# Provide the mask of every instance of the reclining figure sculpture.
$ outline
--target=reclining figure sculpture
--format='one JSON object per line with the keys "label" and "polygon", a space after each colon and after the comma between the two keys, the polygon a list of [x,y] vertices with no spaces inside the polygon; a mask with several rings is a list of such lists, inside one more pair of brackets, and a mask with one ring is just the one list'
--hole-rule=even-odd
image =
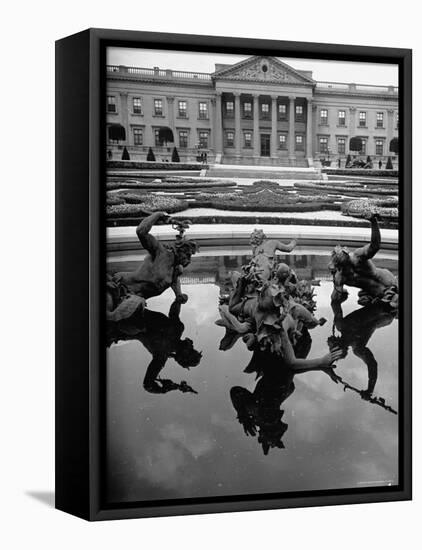
{"label": "reclining figure sculpture", "polygon": [[[189,227],[189,221],[174,221],[164,212],[156,212],[147,216],[137,227],[136,233],[141,244],[148,252],[147,256],[134,271],[120,272],[108,277],[107,284],[107,303],[106,308],[107,320],[116,322],[129,317],[140,308],[144,308],[147,298],[160,295],[171,286],[177,301],[184,304],[188,299],[187,295],[182,293],[180,281],[180,277],[185,267],[189,265],[193,254],[197,251],[196,243],[187,239],[184,234]],[[162,243],[149,233],[158,220],[172,223],[173,228],[179,231],[174,242],[169,245]]]}
{"label": "reclining figure sculpture", "polygon": [[389,304],[392,309],[398,309],[398,280],[389,270],[376,267],[372,259],[381,248],[381,236],[376,214],[369,217],[371,224],[371,239],[370,243],[351,252],[345,247],[337,245],[332,253],[331,260],[328,267],[332,274],[334,287],[332,299],[344,301],[348,298],[348,292],[344,289],[344,285],[360,288],[358,295],[358,304],[365,305],[380,300]]}

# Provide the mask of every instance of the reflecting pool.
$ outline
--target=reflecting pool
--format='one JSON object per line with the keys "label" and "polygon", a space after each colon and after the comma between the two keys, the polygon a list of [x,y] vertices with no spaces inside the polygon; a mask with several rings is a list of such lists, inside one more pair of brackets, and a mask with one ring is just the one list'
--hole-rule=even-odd
{"label": "reflecting pool", "polygon": [[[392,485],[398,482],[398,403],[398,321],[372,308],[364,311],[357,303],[357,289],[350,289],[349,299],[342,304],[342,313],[332,311],[330,300],[332,285],[327,268],[329,251],[298,249],[298,253],[278,256],[279,260],[293,266],[300,279],[320,280],[320,286],[316,286],[317,316],[327,318],[327,323],[310,331],[308,359],[318,357],[328,352],[328,339],[335,337],[348,351],[347,356],[337,362],[335,371],[349,387],[320,371],[292,375],[273,364],[268,374],[255,378],[268,358],[253,356],[241,338],[225,351],[218,349],[226,330],[217,325],[220,288],[230,272],[248,261],[248,250],[238,249],[206,251],[195,257],[182,278],[183,290],[190,298],[178,314],[171,310],[174,296],[171,290],[149,301],[145,325],[129,324],[121,333],[109,335],[107,354],[107,497],[110,502],[126,502],[175,498],[204,497]],[[130,268],[143,257],[110,258],[109,272]],[[380,252],[376,264],[397,273],[397,256]],[[364,392],[369,385],[380,402],[370,402]],[[180,366],[196,364],[189,369]]]}

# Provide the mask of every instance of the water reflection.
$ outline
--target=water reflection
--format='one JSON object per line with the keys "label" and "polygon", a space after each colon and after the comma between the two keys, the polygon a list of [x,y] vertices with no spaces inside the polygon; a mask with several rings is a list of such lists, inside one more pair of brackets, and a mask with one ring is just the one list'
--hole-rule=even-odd
{"label": "water reflection", "polygon": [[[249,350],[240,336],[218,349],[225,331],[213,323],[218,317],[218,297],[229,273],[247,261],[248,255],[242,251],[231,254],[195,257],[182,276],[183,289],[190,297],[186,304],[175,303],[171,291],[150,300],[145,310],[129,320],[109,325],[107,375],[107,439],[108,499],[123,501],[311,490],[397,483],[398,447],[397,416],[388,413],[388,406],[397,409],[398,331],[395,316],[378,304],[356,308],[357,291],[352,290],[346,303],[333,303],[330,298],[332,287],[326,271],[320,286],[315,289],[318,316],[327,318],[327,324],[304,331],[294,346],[296,358],[305,359],[326,354],[334,345],[343,351],[335,369],[323,368],[297,371],[284,367],[279,356],[257,350]],[[292,266],[300,278],[317,279],[328,262],[328,255],[280,255],[278,260]],[[396,271],[395,257],[389,257],[378,264]],[[109,266],[111,272],[126,269],[121,263]],[[345,384],[352,391],[343,392]]]}
{"label": "water reflection", "polygon": [[196,350],[190,338],[182,338],[185,327],[180,319],[181,301],[175,300],[171,305],[168,315],[148,309],[138,310],[128,319],[108,323],[107,332],[108,346],[115,342],[133,340],[139,341],[152,354],[152,359],[147,368],[143,383],[143,388],[150,393],[163,394],[176,390],[186,393],[198,393],[184,381],[177,383],[167,378],[161,378],[160,374],[169,358],[172,358],[183,368],[188,370],[199,365],[202,356],[201,352]]}

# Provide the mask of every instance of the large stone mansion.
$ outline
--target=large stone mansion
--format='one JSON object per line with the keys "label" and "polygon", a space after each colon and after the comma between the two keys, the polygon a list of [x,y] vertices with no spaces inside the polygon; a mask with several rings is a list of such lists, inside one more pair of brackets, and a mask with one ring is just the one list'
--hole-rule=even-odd
{"label": "large stone mansion", "polygon": [[[230,164],[265,164],[307,166],[315,159],[344,160],[349,153],[350,137],[361,137],[362,147],[360,155],[385,162],[390,153],[390,142],[398,133],[398,88],[393,86],[378,86],[333,82],[318,82],[313,80],[311,71],[297,70],[276,58],[257,56],[232,65],[217,64],[213,74],[155,68],[145,68],[107,65],[107,145],[109,153],[116,159],[121,157],[123,145],[127,147],[131,159],[145,160],[150,146],[157,160],[171,160],[172,147],[176,146],[181,160],[195,160],[200,152],[206,152],[209,161]],[[173,131],[174,143],[160,143],[159,132],[163,126]]]}

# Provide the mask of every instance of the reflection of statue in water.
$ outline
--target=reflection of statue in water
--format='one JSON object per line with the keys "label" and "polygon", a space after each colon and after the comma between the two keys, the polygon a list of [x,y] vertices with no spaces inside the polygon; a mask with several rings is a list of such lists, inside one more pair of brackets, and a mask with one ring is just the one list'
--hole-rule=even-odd
{"label": "reflection of statue in water", "polygon": [[143,247],[147,250],[148,254],[139,266],[134,271],[116,273],[113,277],[109,277],[107,283],[107,319],[111,321],[118,321],[131,316],[136,310],[145,306],[145,300],[151,297],[160,295],[171,286],[173,290],[177,300],[183,303],[187,301],[187,296],[181,292],[180,277],[184,268],[189,265],[192,256],[196,251],[196,244],[184,238],[184,232],[189,226],[189,222],[177,222],[172,226],[180,231],[172,245],[161,244],[150,232],[153,225],[159,221],[172,221],[165,212],[155,212],[143,220],[136,229],[136,234]]}
{"label": "reflection of statue in water", "polygon": [[372,230],[370,243],[350,253],[346,247],[336,246],[332,254],[329,268],[333,276],[334,288],[333,295],[347,297],[347,291],[342,287],[345,285],[360,288],[358,303],[363,306],[378,299],[390,304],[391,309],[398,309],[398,280],[389,270],[376,267],[372,259],[380,249],[381,243],[381,237],[376,215],[370,217]]}
{"label": "reflection of statue in water", "polygon": [[173,358],[181,367],[188,369],[198,365],[203,354],[194,349],[192,340],[182,337],[184,326],[180,319],[181,301],[177,298],[171,306],[168,316],[162,313],[146,309],[139,309],[129,318],[116,323],[108,323],[108,344],[122,340],[139,340],[152,355],[152,360],[148,366],[143,383],[144,388],[151,393],[166,393],[173,390],[179,390],[183,392],[198,393],[183,381],[178,384],[169,379],[163,379],[159,376],[169,358]]}
{"label": "reflection of statue in water", "polygon": [[256,372],[259,379],[253,392],[238,386],[231,388],[230,395],[232,403],[237,412],[238,418],[247,436],[258,436],[258,441],[262,446],[263,451],[266,456],[271,448],[285,448],[282,439],[288,427],[282,420],[284,413],[280,408],[285,400],[294,392],[295,388],[293,380],[295,375],[311,371],[321,371],[327,374],[336,382],[337,378],[331,365],[339,356],[339,352],[334,350],[321,358],[313,360],[305,360],[312,342],[309,333],[306,329],[292,351],[293,356],[285,362],[280,356],[272,353],[258,351],[254,351],[252,358],[245,372]]}
{"label": "reflection of statue in water", "polygon": [[[334,314],[333,336],[329,337],[328,342],[329,346],[342,349],[343,353],[343,358],[347,356],[349,346],[357,357],[363,360],[367,367],[368,371],[368,384],[367,389],[360,392],[362,398],[369,399],[372,395],[374,391],[378,374],[378,364],[373,354],[367,345],[374,332],[378,329],[387,326],[392,323],[396,316],[396,312],[387,304],[381,301],[369,304],[352,312],[344,317],[341,304],[344,299],[339,295],[333,295],[331,305]],[[334,336],[334,329],[337,329],[341,334],[338,336]]]}

